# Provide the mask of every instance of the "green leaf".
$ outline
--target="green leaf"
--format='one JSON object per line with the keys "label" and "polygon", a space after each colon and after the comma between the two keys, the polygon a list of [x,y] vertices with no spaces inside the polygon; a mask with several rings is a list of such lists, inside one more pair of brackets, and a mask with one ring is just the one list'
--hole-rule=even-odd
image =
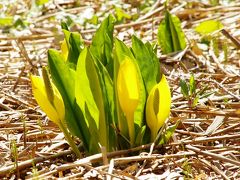
{"label": "green leaf", "polygon": [[76,103],[75,94],[75,82],[76,72],[71,68],[69,66],[64,60],[62,56],[58,51],[51,49],[48,52],[48,63],[53,81],[56,86],[61,94],[65,105],[65,111],[66,113],[65,118],[67,122],[67,125],[69,129],[72,134],[77,136],[82,140],[83,144],[87,151],[89,150],[89,139],[90,135],[88,127],[84,119],[82,112]]}
{"label": "green leaf", "polygon": [[161,47],[164,54],[165,54],[182,50],[186,47],[185,35],[184,34],[181,27],[181,23],[177,16],[170,14],[168,10],[167,11],[166,9],[165,18],[160,24],[158,30],[158,40],[159,44]]}
{"label": "green leaf", "polygon": [[193,99],[192,106],[192,107],[196,107],[197,104],[199,100],[199,96],[197,96]]}
{"label": "green leaf", "polygon": [[191,74],[189,82],[189,91],[190,95],[192,95],[196,93],[196,83],[194,77],[194,76],[195,75]]}
{"label": "green leaf", "polygon": [[[78,79],[76,82],[75,92],[76,96],[77,103],[83,111],[84,117],[85,117],[87,121],[88,119],[86,115],[85,105],[89,111],[89,113],[93,119],[96,127],[97,128],[97,132],[100,143],[103,146],[108,147],[107,134],[105,117],[104,102],[102,90],[100,83],[99,77],[98,76],[98,72],[95,66],[94,61],[89,53],[87,48],[85,48],[82,52],[79,58],[79,62],[77,65],[76,78]],[[92,123],[88,125],[91,130],[92,127]],[[99,142],[95,142],[96,144]]]}
{"label": "green leaf", "polygon": [[112,58],[113,40],[113,35],[114,23],[115,21],[112,15],[109,15],[102,23],[101,25],[96,32],[92,40],[92,43],[90,47],[91,54],[93,55],[93,58],[99,60],[103,65],[107,67],[108,72],[109,72],[111,77],[113,77],[113,62]]}
{"label": "green leaf", "polygon": [[71,32],[69,38],[69,47],[68,62],[73,64],[75,67],[77,64],[77,63],[79,55],[83,48],[83,42],[80,34],[76,32]]}
{"label": "green leaf", "polygon": [[124,11],[124,10],[118,7],[115,7],[115,11],[116,17],[118,22],[121,22],[124,18],[129,19],[131,19],[131,15],[130,15],[125,12]]}
{"label": "green leaf", "polygon": [[115,149],[116,145],[116,132],[114,128],[116,127],[117,117],[117,115],[115,105],[114,93],[113,82],[105,66],[99,61],[95,61],[97,70],[99,77],[101,87],[103,95],[104,102],[105,116],[105,120],[107,125],[106,128],[108,133],[109,139],[109,150],[111,151]]}
{"label": "green leaf", "polygon": [[65,21],[61,21],[61,26],[62,30],[66,30],[69,31],[69,29],[67,23]]}
{"label": "green leaf", "polygon": [[8,17],[0,18],[0,26],[11,26],[13,23],[13,19],[14,21],[13,17],[9,16],[11,17]]}
{"label": "green leaf", "polygon": [[201,34],[202,35],[206,35],[214,32],[215,31],[222,29],[224,27],[223,25],[220,21],[212,20],[207,20],[209,21],[205,21],[199,24],[195,29],[195,31]]}
{"label": "green leaf", "polygon": [[189,97],[189,88],[185,80],[180,79],[180,83],[181,91],[184,97],[187,98]]}
{"label": "green leaf", "polygon": [[143,79],[148,95],[153,86],[159,82],[161,78],[160,71],[160,64],[158,59],[150,43],[147,43],[145,44],[139,39],[135,36],[133,36],[132,39],[132,49],[140,69]]}
{"label": "green leaf", "polygon": [[26,28],[26,25],[22,19],[19,18],[15,21],[13,26],[16,28],[20,26],[22,28]]}
{"label": "green leaf", "polygon": [[146,125],[142,126],[138,133],[136,137],[136,144],[134,145],[138,146],[142,144],[143,144],[143,140],[146,130]]}
{"label": "green leaf", "polygon": [[67,60],[71,65],[71,66],[75,71],[78,59],[79,56],[84,47],[84,43],[82,38],[80,34],[77,32],[70,32],[64,28],[68,28],[67,27],[66,23],[62,22],[63,33],[64,33],[65,38],[68,49],[68,56]]}
{"label": "green leaf", "polygon": [[94,25],[97,25],[98,23],[98,16],[97,15],[93,15],[91,19],[88,20],[88,22]]}
{"label": "green leaf", "polygon": [[49,1],[50,0],[36,0],[35,2],[37,6],[39,6],[43,5]]}
{"label": "green leaf", "polygon": [[160,138],[160,140],[159,145],[166,144],[172,136],[174,133],[177,127],[180,122],[179,120],[175,125],[168,127],[165,132]]}

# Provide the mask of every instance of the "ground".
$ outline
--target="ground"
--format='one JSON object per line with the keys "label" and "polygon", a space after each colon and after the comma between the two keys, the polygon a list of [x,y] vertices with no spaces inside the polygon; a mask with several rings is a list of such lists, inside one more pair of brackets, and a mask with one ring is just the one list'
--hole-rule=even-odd
{"label": "ground", "polygon": [[[114,34],[129,45],[131,35],[135,34],[145,41],[157,42],[157,30],[160,22],[164,16],[164,7],[161,1],[149,1],[143,2],[135,0],[131,1],[94,1],[84,2],[72,0],[62,1],[50,1],[46,4],[38,6],[33,6],[32,1],[15,1],[0,2],[3,14],[13,17],[19,17],[26,25],[4,26],[1,22],[0,31],[0,177],[7,179],[39,179],[48,178],[52,179],[63,178],[72,179],[76,178],[91,179],[97,178],[142,179],[179,179],[183,178],[192,179],[240,179],[240,91],[240,14],[240,1],[221,1],[215,5],[213,1],[207,2],[194,1],[188,2],[177,0],[169,2],[169,10],[181,20],[183,30],[186,36],[188,45],[183,51],[164,55],[159,50],[158,55],[162,71],[166,76],[171,87],[172,99],[171,113],[166,126],[170,126],[178,122],[178,126],[170,140],[163,146],[147,144],[136,148],[102,154],[87,156],[82,159],[76,159],[57,126],[48,119],[38,106],[32,95],[29,73],[38,74],[40,70],[47,62],[47,52],[49,48],[59,49],[63,36],[60,26],[60,20],[64,19],[75,22],[71,28],[75,31],[79,31],[87,44],[91,42],[92,36],[98,25],[94,25],[92,15],[96,14],[100,21],[110,13],[115,13],[115,5],[119,6],[126,13],[116,26]],[[208,45],[202,42],[202,37],[194,30],[197,25],[207,20],[217,20],[222,22],[223,30],[215,32],[211,35],[215,43]],[[189,82],[192,73],[194,77],[199,91],[205,89],[208,96],[198,98],[197,104],[193,103],[195,95],[188,98],[184,96],[179,85],[181,79]],[[154,151],[149,151],[152,146]]]}

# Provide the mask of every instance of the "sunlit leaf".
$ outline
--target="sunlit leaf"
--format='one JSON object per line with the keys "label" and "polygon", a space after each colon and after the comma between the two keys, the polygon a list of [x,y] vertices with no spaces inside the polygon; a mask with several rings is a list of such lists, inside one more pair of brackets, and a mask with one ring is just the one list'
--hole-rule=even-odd
{"label": "sunlit leaf", "polygon": [[113,31],[115,19],[114,20],[113,16],[109,15],[101,24],[101,25],[96,32],[92,40],[92,43],[90,47],[90,50],[93,57],[98,60],[105,66],[106,66],[109,73],[112,78],[113,76],[113,62],[112,58],[113,40]]}
{"label": "sunlit leaf", "polygon": [[38,6],[43,5],[49,1],[50,0],[35,0],[36,5]]}
{"label": "sunlit leaf", "polygon": [[115,11],[116,17],[118,22],[121,22],[124,18],[129,19],[131,19],[131,15],[130,15],[125,12],[124,11],[124,10],[118,7],[115,7]]}
{"label": "sunlit leaf", "polygon": [[76,72],[71,68],[69,66],[64,60],[63,57],[58,51],[50,49],[48,52],[48,62],[51,74],[51,78],[52,77],[55,84],[61,94],[64,101],[65,107],[65,111],[66,113],[65,118],[67,122],[67,125],[72,134],[77,136],[81,139],[83,143],[85,148],[88,150],[89,144],[89,130],[83,116],[82,111],[81,111],[76,103],[75,94],[75,82]]}
{"label": "sunlit leaf", "polygon": [[69,45],[68,62],[69,62],[76,66],[77,64],[78,59],[79,55],[83,48],[83,41],[80,34],[76,32],[71,32],[69,38]]}
{"label": "sunlit leaf", "polygon": [[170,14],[171,13],[167,10],[166,9],[165,18],[160,24],[158,30],[158,41],[161,47],[163,53],[166,54],[168,53],[177,51],[182,50],[186,47],[185,35],[184,34],[181,27],[181,23],[177,16]]}
{"label": "sunlit leaf", "polygon": [[214,32],[215,31],[222,29],[224,27],[222,23],[220,21],[212,20],[207,20],[209,21],[205,21],[199,24],[195,29],[195,31],[203,35],[206,35]]}
{"label": "sunlit leaf", "polygon": [[[89,112],[89,113],[95,122],[95,125],[97,129],[99,137],[98,137],[101,145],[107,147],[108,147],[107,134],[105,116],[104,102],[102,90],[99,79],[98,74],[94,61],[89,53],[87,48],[85,48],[81,54],[79,58],[79,61],[77,65],[76,78],[77,78],[75,90],[76,98],[78,104],[82,110],[84,114],[84,116],[87,120],[86,109],[86,105]],[[92,128],[92,124],[93,123],[89,124],[90,128]]]}
{"label": "sunlit leaf", "polygon": [[153,86],[159,82],[161,78],[160,71],[160,64],[158,59],[156,55],[153,50],[152,46],[148,43],[145,44],[139,39],[135,36],[133,36],[132,39],[132,46],[133,52],[135,56],[140,69],[145,86],[148,93],[149,93]]}
{"label": "sunlit leaf", "polygon": [[9,26],[13,24],[13,17],[3,17],[5,18],[0,18],[0,26]]}
{"label": "sunlit leaf", "polygon": [[191,95],[195,94],[196,90],[196,84],[195,79],[193,74],[191,74],[189,82],[189,91],[190,95]]}

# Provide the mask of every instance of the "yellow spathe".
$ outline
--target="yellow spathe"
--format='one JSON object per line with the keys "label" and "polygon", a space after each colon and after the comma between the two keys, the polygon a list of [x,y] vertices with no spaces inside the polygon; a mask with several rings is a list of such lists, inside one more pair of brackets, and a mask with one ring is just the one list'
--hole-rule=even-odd
{"label": "yellow spathe", "polygon": [[122,63],[120,66],[117,79],[117,86],[118,96],[121,108],[125,113],[127,112],[131,112],[135,111],[139,101],[139,82],[140,84],[138,74],[135,63],[129,58],[126,58]]}
{"label": "yellow spathe", "polygon": [[68,52],[69,54],[67,43],[65,37],[61,44],[61,51],[65,61],[67,61],[68,57]]}
{"label": "yellow spathe", "polygon": [[163,74],[160,82],[154,86],[150,92],[149,96],[147,100],[146,109],[146,121],[151,131],[151,141],[154,141],[157,135],[159,130],[164,124],[169,115],[170,111],[171,101],[171,94],[169,86],[165,76]]}
{"label": "yellow spathe", "polygon": [[59,124],[59,122],[64,120],[65,116],[65,109],[63,100],[59,92],[54,84],[52,82],[51,84],[53,91],[54,96],[53,97],[53,101],[51,102],[48,98],[47,93],[47,89],[45,86],[43,78],[39,76],[36,76],[30,75],[31,82],[32,84],[32,88],[33,94],[37,102],[42,110],[46,113],[50,120],[52,120],[54,123]]}
{"label": "yellow spathe", "polygon": [[140,76],[138,72],[137,66],[133,61],[135,60],[133,60],[128,57],[126,57],[122,62],[120,65],[118,74],[117,79],[117,89],[118,97],[120,105],[121,108],[124,113],[127,120],[128,129],[130,141],[131,146],[133,146],[135,141],[134,117],[134,113],[139,103],[140,93]]}

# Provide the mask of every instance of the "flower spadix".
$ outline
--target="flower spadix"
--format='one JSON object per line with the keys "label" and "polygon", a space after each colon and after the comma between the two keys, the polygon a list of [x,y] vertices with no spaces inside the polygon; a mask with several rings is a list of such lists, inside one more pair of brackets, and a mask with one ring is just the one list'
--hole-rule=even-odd
{"label": "flower spadix", "polygon": [[40,107],[46,114],[49,118],[51,120],[55,123],[58,124],[61,122],[64,124],[62,121],[64,121],[65,115],[65,109],[64,105],[63,100],[58,90],[55,85],[51,82],[49,78],[46,74],[47,73],[45,67],[43,70],[43,77],[39,76],[30,75],[31,82],[32,84],[32,88],[33,94],[37,102]]}
{"label": "flower spadix", "polygon": [[120,65],[118,74],[117,79],[117,89],[120,106],[125,115],[127,120],[129,133],[130,141],[131,145],[135,144],[134,143],[135,138],[134,121],[134,113],[139,103],[140,93],[140,84],[139,75],[138,71],[137,66],[133,61],[133,60],[128,57],[126,57],[121,63]]}
{"label": "flower spadix", "polygon": [[163,125],[168,117],[170,112],[171,100],[171,95],[169,86],[165,76],[163,74],[162,77],[159,83],[154,86],[150,92],[147,100],[146,109],[146,121],[151,131],[151,141],[153,142],[157,136],[159,130]]}

